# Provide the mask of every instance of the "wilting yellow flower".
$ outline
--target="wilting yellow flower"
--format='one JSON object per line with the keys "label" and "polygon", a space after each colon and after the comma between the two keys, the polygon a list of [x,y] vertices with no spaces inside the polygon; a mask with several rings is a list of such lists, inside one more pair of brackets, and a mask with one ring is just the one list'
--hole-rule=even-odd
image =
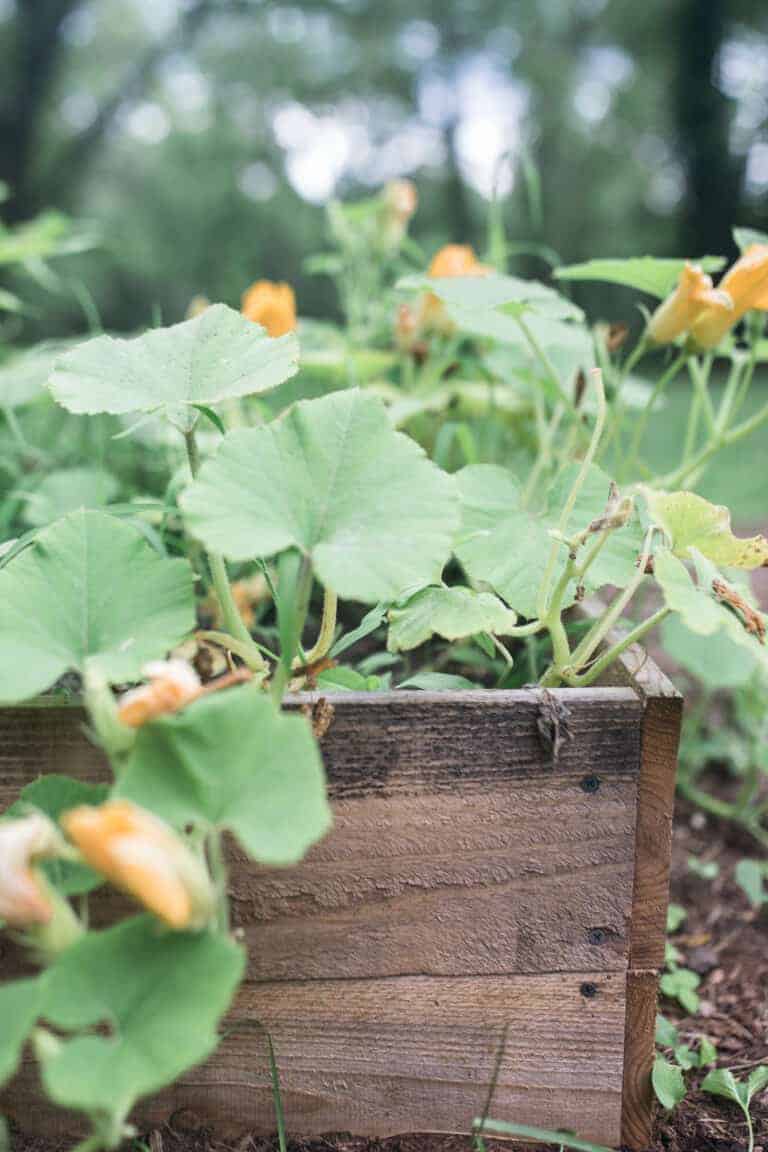
{"label": "wilting yellow flower", "polygon": [[130,895],[170,927],[179,930],[202,927],[209,919],[213,903],[212,883],[203,864],[169,826],[149,812],[125,800],[114,800],[97,807],[80,806],[61,815],[61,824],[88,864],[118,888]]}
{"label": "wilting yellow flower", "polygon": [[0,919],[14,927],[27,927],[33,925],[47,924],[51,919],[54,910],[47,884],[34,865],[40,857],[56,855],[57,849],[63,842],[54,824],[41,813],[33,813],[25,817],[0,823]]}
{"label": "wilting yellow flower", "polygon": [[246,318],[263,326],[271,337],[280,337],[296,328],[296,302],[293,288],[287,283],[277,283],[266,280],[258,280],[242,296],[242,313]]}
{"label": "wilting yellow flower", "polygon": [[[675,289],[657,308],[650,319],[647,329],[647,337],[658,344],[668,344],[690,330],[695,321],[707,311],[730,318],[733,313],[733,305],[730,297],[720,288],[714,290],[711,277],[705,274],[700,266],[686,263]],[[728,319],[725,327],[732,321]]]}
{"label": "wilting yellow flower", "polygon": [[[492,270],[479,262],[473,248],[468,245],[451,244],[443,247],[433,258],[428,269],[429,276],[433,278],[474,277],[486,275]],[[422,301],[420,319],[423,327],[449,331],[453,326],[447,315],[443,304],[434,293],[426,293]]]}
{"label": "wilting yellow flower", "polygon": [[729,297],[733,307],[727,311],[710,306],[698,316],[691,328],[691,337],[700,348],[713,348],[719,343],[730,328],[735,324],[750,310],[768,310],[768,244],[757,244],[749,247],[741,257],[730,269],[719,283],[718,289]]}
{"label": "wilting yellow flower", "polygon": [[128,727],[137,728],[163,714],[177,711],[196,698],[202,691],[200,680],[194,668],[183,659],[149,662],[142,671],[151,683],[126,692],[120,699],[118,705],[118,719]]}

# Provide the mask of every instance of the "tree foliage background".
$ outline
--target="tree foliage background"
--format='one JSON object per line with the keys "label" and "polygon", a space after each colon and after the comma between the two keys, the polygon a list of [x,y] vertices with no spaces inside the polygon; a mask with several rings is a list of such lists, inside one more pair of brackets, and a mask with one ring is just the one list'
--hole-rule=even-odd
{"label": "tree foliage background", "polygon": [[[3,209],[6,222],[20,221],[49,206],[94,221],[102,239],[99,249],[63,269],[65,288],[76,278],[98,302],[104,326],[127,330],[160,315],[168,322],[180,319],[194,293],[236,303],[244,286],[261,275],[295,282],[303,314],[333,316],[336,304],[331,283],[305,272],[304,259],[326,241],[323,203],[333,196],[354,197],[398,174],[415,178],[421,195],[414,234],[427,253],[449,238],[483,247],[489,196],[495,183],[503,197],[508,235],[514,244],[546,243],[568,262],[590,255],[730,253],[733,223],[768,228],[768,7],[763,0],[436,0],[307,0],[297,4],[258,0],[0,0],[0,176],[13,190]],[[42,296],[30,327],[46,334],[84,327],[70,291]]]}

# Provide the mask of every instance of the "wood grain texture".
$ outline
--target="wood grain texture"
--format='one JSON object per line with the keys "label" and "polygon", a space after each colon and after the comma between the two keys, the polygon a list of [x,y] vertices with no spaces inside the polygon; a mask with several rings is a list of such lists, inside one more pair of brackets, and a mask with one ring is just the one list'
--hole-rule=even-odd
{"label": "wood grain texture", "polygon": [[625,1070],[621,1141],[633,1150],[648,1147],[652,1132],[653,1098],[650,1080],[654,1053],[654,1034],[659,972],[664,962],[677,759],[682,718],[683,700],[678,691],[638,645],[625,652],[623,665],[630,682],[640,694],[644,707],[641,741],[641,766],[638,793],[635,862],[627,987],[627,1010]]}
{"label": "wood grain texture", "polygon": [[[186,1075],[179,1084],[138,1107],[134,1115],[139,1125],[152,1125],[173,1118],[181,1127],[210,1127],[229,1140],[245,1132],[271,1133],[275,1126],[264,1038],[252,1022],[261,1021],[274,1038],[287,1124],[290,1135],[351,1131],[363,1135],[387,1136],[406,1131],[467,1132],[484,1103],[505,1025],[509,1025],[493,1113],[548,1127],[574,1127],[586,1138],[617,1143],[621,1102],[624,1005],[623,974],[590,972],[548,976],[331,981],[245,985],[236,1004],[230,1031],[215,1059]],[[39,1104],[33,1067],[26,1065],[4,1107],[31,1134],[76,1135],[76,1121]],[[249,1022],[238,1029],[237,1018]]]}
{"label": "wood grain texture", "polygon": [[[382,1135],[405,1131],[466,1131],[483,1101],[501,1028],[510,1021],[510,1041],[495,1110],[525,1123],[565,1125],[606,1144],[618,1143],[623,1060],[633,887],[647,901],[658,900],[634,865],[641,739],[648,703],[629,682],[623,686],[552,692],[568,709],[569,736],[556,766],[539,728],[546,696],[537,690],[515,692],[342,694],[332,697],[334,716],[322,743],[335,819],[334,829],[297,870],[260,870],[232,852],[232,891],[236,919],[250,948],[249,980],[235,1012],[268,1023],[277,1044],[292,1133],[307,1135],[331,1130]],[[190,1110],[215,1128],[274,1130],[262,1042],[254,1031],[233,1035],[207,1067],[145,1107],[140,1116],[160,1120],[176,1109]],[[85,737],[78,709],[28,708],[0,712],[0,804],[6,805],[37,773],[54,770],[89,779],[104,778],[104,764]],[[14,1109],[30,1112],[33,1082],[26,1072],[9,1095]],[[52,1114],[36,1103],[42,1131],[53,1132]],[[289,707],[310,707],[316,696],[290,700]],[[598,987],[594,999],[581,994],[582,983]]]}

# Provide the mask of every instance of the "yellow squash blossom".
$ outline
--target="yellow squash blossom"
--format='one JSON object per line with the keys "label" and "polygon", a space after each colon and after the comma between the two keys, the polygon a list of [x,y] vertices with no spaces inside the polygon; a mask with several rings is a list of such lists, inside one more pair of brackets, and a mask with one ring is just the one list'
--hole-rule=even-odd
{"label": "yellow squash blossom", "polygon": [[711,277],[705,274],[700,266],[686,263],[675,289],[657,308],[650,319],[646,333],[649,339],[658,344],[668,344],[689,331],[696,320],[706,312],[724,316],[726,320],[726,327],[732,322],[733,304],[730,297],[721,289],[714,289]]}
{"label": "yellow squash blossom", "polygon": [[112,800],[98,807],[81,806],[62,814],[61,824],[88,864],[118,888],[130,895],[170,927],[177,930],[200,928],[209,920],[213,904],[213,891],[211,881],[203,864],[169,826],[149,812],[125,800]]}
{"label": "yellow squash blossom", "polygon": [[270,337],[278,337],[296,329],[296,302],[293,288],[287,283],[277,283],[267,280],[258,280],[242,296],[242,314],[248,319],[263,326]]}
{"label": "yellow squash blossom", "polygon": [[126,692],[120,699],[118,705],[118,719],[128,727],[137,728],[163,714],[178,711],[200,695],[202,691],[200,679],[192,666],[183,659],[149,662],[142,671],[151,683]]}
{"label": "yellow squash blossom", "polygon": [[735,324],[750,310],[768,310],[768,244],[756,244],[749,247],[741,257],[730,269],[720,282],[717,288],[731,299],[732,307],[728,312],[712,307],[705,309],[696,319],[691,328],[691,336],[698,347],[705,349],[716,347],[731,327]]}
{"label": "yellow squash blossom", "polygon": [[51,920],[54,910],[47,884],[34,865],[40,857],[56,855],[57,849],[63,842],[54,824],[41,813],[33,813],[25,817],[0,823],[0,919],[13,927],[26,927],[46,924]]}
{"label": "yellow squash blossom", "polygon": [[[439,250],[430,263],[428,275],[433,278],[474,277],[487,275],[492,269],[480,263],[471,245],[449,244]],[[420,319],[423,327],[448,331],[453,327],[439,298],[432,293],[427,293],[422,300]]]}
{"label": "yellow squash blossom", "polygon": [[416,188],[412,181],[405,179],[397,179],[387,183],[382,194],[383,201],[390,213],[401,223],[406,223],[414,214],[418,205],[418,196]]}

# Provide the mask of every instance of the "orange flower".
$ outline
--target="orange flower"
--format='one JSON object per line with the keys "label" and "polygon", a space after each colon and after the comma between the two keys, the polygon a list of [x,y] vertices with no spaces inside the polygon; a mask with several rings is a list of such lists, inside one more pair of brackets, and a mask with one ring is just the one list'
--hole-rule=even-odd
{"label": "orange flower", "polygon": [[127,692],[120,699],[118,706],[118,719],[128,727],[137,728],[165,713],[177,711],[196,698],[202,691],[200,680],[193,667],[184,660],[176,659],[167,661],[157,661],[147,664],[142,672],[150,679],[150,683]]}
{"label": "orange flower", "polygon": [[[433,278],[473,277],[486,275],[492,270],[479,262],[472,246],[451,244],[443,247],[433,258],[428,269],[429,276]],[[432,293],[427,293],[422,300],[420,320],[423,327],[449,332],[453,326],[440,299]]]}
{"label": "orange flower", "polygon": [[751,245],[718,284],[718,289],[732,300],[732,308],[727,312],[710,306],[698,316],[691,328],[691,336],[698,346],[705,349],[716,347],[731,327],[735,324],[750,310],[768,310],[768,244]]}
{"label": "orange flower", "polygon": [[61,815],[61,824],[88,864],[117,887],[130,895],[170,927],[179,930],[202,927],[210,917],[213,904],[213,889],[206,868],[170,827],[151,813],[127,801],[117,799],[97,807],[81,806]]}
{"label": "orange flower", "polygon": [[711,277],[705,274],[700,266],[686,263],[675,289],[657,308],[648,323],[647,336],[657,344],[668,344],[690,330],[694,322],[707,310],[730,317],[733,310],[731,299],[722,290],[713,288]]}
{"label": "orange flower", "polygon": [[58,846],[63,842],[54,824],[41,813],[33,813],[23,818],[0,823],[0,918],[13,928],[50,923],[54,908],[44,879],[34,866],[39,857],[56,855]]}
{"label": "orange flower", "polygon": [[258,280],[242,296],[242,313],[248,319],[263,326],[270,337],[279,337],[295,329],[297,320],[295,295],[292,287],[287,283],[277,283],[266,280]]}
{"label": "orange flower", "polygon": [[428,273],[430,277],[436,278],[485,275],[491,270],[479,262],[473,248],[468,245],[449,244],[443,247],[434,257],[430,264]]}

